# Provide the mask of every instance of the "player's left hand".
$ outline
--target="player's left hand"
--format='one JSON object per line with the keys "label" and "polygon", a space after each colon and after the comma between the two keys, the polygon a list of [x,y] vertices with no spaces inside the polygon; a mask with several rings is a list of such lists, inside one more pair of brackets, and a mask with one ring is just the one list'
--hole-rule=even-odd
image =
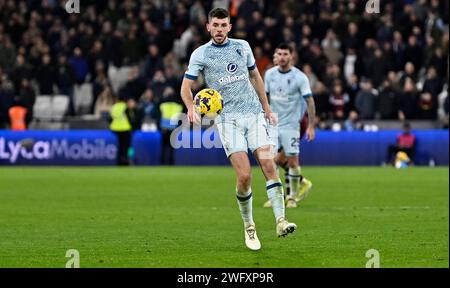
{"label": "player's left hand", "polygon": [[264,110],[265,116],[268,120],[270,125],[274,125],[273,126],[277,125],[278,121],[277,115],[275,113],[274,114],[270,108],[267,108]]}
{"label": "player's left hand", "polygon": [[313,141],[315,138],[315,131],[314,127],[308,127],[306,133],[306,140],[309,142]]}

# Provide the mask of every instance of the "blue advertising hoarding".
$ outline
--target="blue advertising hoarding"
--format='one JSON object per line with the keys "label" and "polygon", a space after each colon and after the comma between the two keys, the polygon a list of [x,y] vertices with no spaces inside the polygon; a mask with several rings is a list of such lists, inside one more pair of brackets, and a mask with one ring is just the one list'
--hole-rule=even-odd
{"label": "blue advertising hoarding", "polygon": [[[34,131],[14,132],[0,129],[0,165],[70,165],[77,166],[82,165],[103,166],[116,164],[117,142],[114,134],[110,131],[88,130],[64,131]],[[360,132],[343,132],[317,131],[315,141],[311,143],[302,140],[301,147],[301,165],[361,165],[378,166],[385,160],[388,146],[394,144],[398,131]],[[176,140],[175,165],[229,165],[216,131],[207,130],[205,131],[183,131],[174,135]],[[417,136],[416,165],[428,165],[431,161],[437,165],[449,165],[449,138],[448,130],[420,130],[412,132]],[[157,132],[144,132],[138,131],[133,134],[132,145],[134,152],[134,165],[161,165],[161,134]],[[251,163],[255,164],[254,158]]]}
{"label": "blue advertising hoarding", "polygon": [[114,165],[116,161],[117,145],[115,135],[109,131],[92,131],[88,130],[78,131],[30,131],[16,132],[0,130],[0,165],[94,165]]}

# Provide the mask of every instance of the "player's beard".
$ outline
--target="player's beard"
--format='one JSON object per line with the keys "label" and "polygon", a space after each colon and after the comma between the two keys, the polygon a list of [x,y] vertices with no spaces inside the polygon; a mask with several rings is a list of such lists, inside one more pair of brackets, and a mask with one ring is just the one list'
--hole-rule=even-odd
{"label": "player's beard", "polygon": [[281,69],[285,70],[289,69],[290,65],[290,62],[288,61],[283,61],[285,62],[279,61],[278,60],[278,65],[279,65]]}
{"label": "player's beard", "polygon": [[219,37],[220,40],[217,39],[218,36],[217,35],[213,37],[213,41],[217,44],[219,45],[223,44],[226,40],[227,39],[227,35],[222,34],[221,37],[220,39]]}

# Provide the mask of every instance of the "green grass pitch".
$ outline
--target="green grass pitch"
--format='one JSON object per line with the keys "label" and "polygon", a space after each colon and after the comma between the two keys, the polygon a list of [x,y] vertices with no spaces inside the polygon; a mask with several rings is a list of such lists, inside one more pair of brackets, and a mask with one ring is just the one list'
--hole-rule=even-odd
{"label": "green grass pitch", "polygon": [[315,183],[311,194],[297,209],[287,209],[288,219],[299,224],[299,230],[289,237],[280,239],[276,237],[272,209],[261,208],[266,199],[265,184],[260,170],[255,168],[253,173],[254,215],[263,249],[257,252],[245,249],[243,228],[235,197],[235,174],[230,167],[77,168],[50,168],[0,168],[0,267],[64,267],[68,260],[65,256],[67,249],[76,249],[80,252],[80,267],[365,267],[367,249],[378,249],[380,256],[381,267],[449,267],[449,187],[448,168],[411,168],[403,170],[375,167],[303,167],[303,173]]}

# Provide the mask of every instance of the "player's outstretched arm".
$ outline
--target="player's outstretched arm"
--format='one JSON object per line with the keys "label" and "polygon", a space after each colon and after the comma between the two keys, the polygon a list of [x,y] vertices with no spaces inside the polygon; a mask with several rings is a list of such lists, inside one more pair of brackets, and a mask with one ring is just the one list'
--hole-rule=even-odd
{"label": "player's outstretched arm", "polygon": [[315,132],[314,128],[315,124],[314,123],[316,115],[316,111],[314,99],[312,96],[306,98],[307,105],[308,119],[308,127],[306,133],[307,138],[308,142],[313,141],[315,138]]}
{"label": "player's outstretched arm", "polygon": [[264,83],[260,74],[258,70],[258,68],[256,68],[248,73],[250,73],[250,81],[255,89],[256,92],[259,98],[260,103],[261,103],[267,119],[269,120],[270,124],[275,125],[277,124],[277,117],[272,111],[269,104],[265,90]]}
{"label": "player's outstretched arm", "polygon": [[194,80],[186,79],[188,78],[183,78],[183,80],[181,88],[181,94],[180,92],[183,101],[188,111],[188,119],[191,123],[200,124],[200,116],[196,112],[194,108],[192,89],[192,85],[194,82]]}

